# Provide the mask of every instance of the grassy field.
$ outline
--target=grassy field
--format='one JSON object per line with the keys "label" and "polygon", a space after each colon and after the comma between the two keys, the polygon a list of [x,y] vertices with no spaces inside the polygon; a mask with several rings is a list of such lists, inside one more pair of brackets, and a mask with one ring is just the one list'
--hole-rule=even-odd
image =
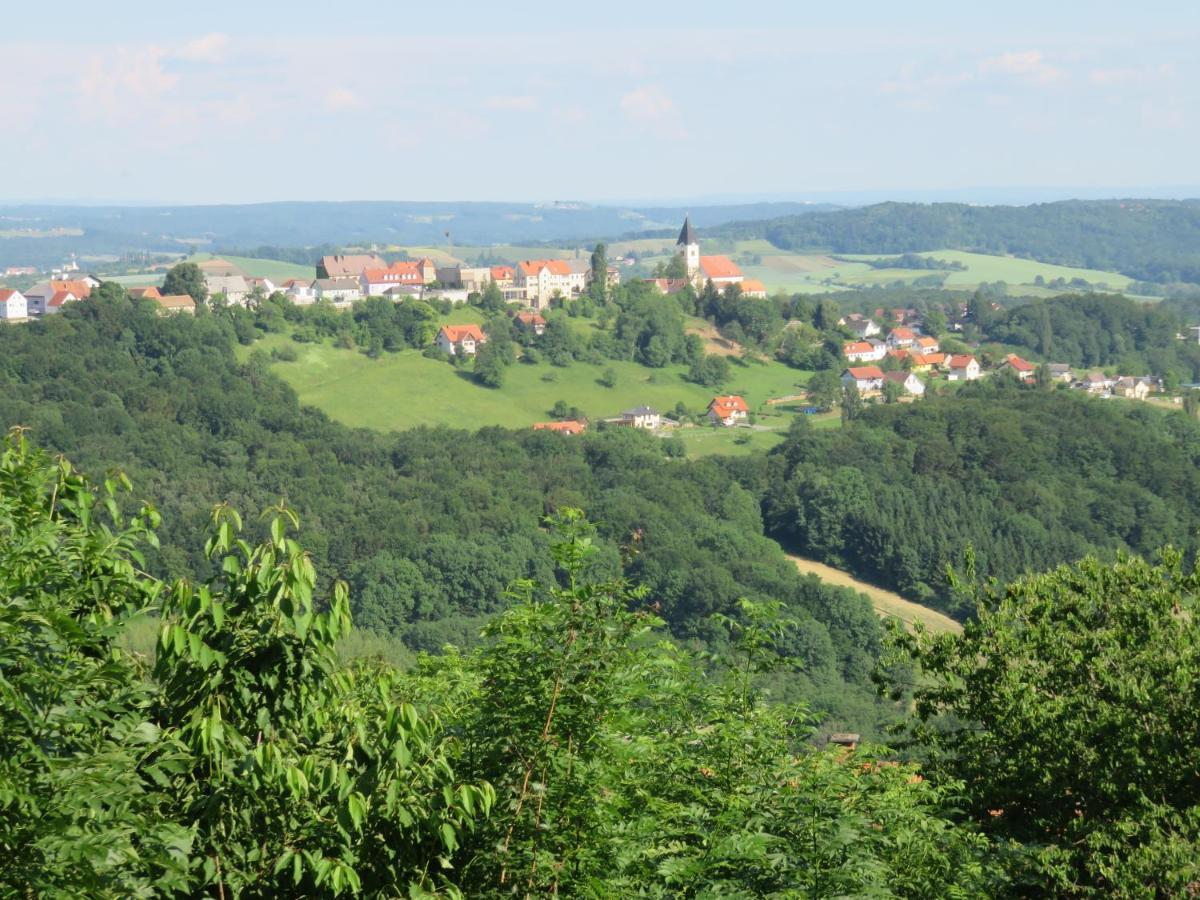
{"label": "grassy field", "polygon": [[[565,368],[517,363],[508,369],[504,386],[494,390],[477,385],[467,370],[458,370],[446,362],[426,358],[413,349],[372,359],[358,351],[339,349],[327,344],[296,344],[285,335],[272,335],[252,347],[267,351],[287,343],[299,353],[295,362],[276,362],[272,368],[296,390],[302,402],[316,406],[347,425],[395,431],[427,424],[472,429],[492,425],[517,428],[548,419],[550,408],[560,399],[581,409],[590,418],[603,418],[644,403],[667,413],[681,401],[691,410],[703,410],[716,391],[685,381],[685,367],[675,366],[654,370],[632,362],[612,361],[598,366],[579,362]],[[753,410],[769,398],[793,394],[810,375],[775,362],[745,365],[734,361],[731,377],[721,392],[741,393]],[[616,373],[616,387],[603,387],[598,380],[609,367]],[[464,322],[476,311],[455,311]],[[783,415],[774,418],[786,427]]]}
{"label": "grassy field", "polygon": [[226,261],[242,270],[246,275],[267,278],[277,282],[295,278],[315,279],[315,263],[307,266],[275,260],[249,258],[201,253],[190,257],[185,261],[198,263],[218,258]]}
{"label": "grassy field", "polygon": [[709,426],[686,427],[674,432],[686,445],[689,457],[693,458],[716,455],[737,456],[768,450],[782,442],[786,434],[786,429],[779,429],[768,431],[739,428],[721,428]]}
{"label": "grassy field", "polygon": [[910,631],[916,622],[922,623],[930,631],[936,633],[959,633],[963,628],[958,622],[939,612],[906,599],[898,594],[869,584],[855,578],[847,573],[824,564],[797,556],[788,555],[802,574],[814,574],[827,583],[854,589],[868,596],[879,616],[899,619]]}

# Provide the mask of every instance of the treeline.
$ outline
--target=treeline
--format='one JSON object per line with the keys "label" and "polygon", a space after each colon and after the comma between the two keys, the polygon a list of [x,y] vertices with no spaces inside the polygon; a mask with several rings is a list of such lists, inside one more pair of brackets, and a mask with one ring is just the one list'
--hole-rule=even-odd
{"label": "treeline", "polygon": [[1068,201],[1017,207],[938,203],[934,204],[884,203],[866,207],[726,225],[710,230],[713,237],[748,239],[765,238],[782,249],[857,254],[883,253],[900,254],[949,248],[995,254],[1009,254],[1050,263],[1121,272],[1142,281],[1166,284],[1182,282],[1200,285],[1200,201],[1108,200],[1100,201]]}
{"label": "treeline", "polygon": [[[1199,577],[1170,552],[1157,567],[1137,559],[1106,566],[1092,560],[975,596],[978,618],[960,636],[893,633],[877,683],[912,712],[897,734],[913,761],[902,763],[880,746],[813,748],[808,709],[770,697],[767,679],[790,665],[785,644],[795,625],[779,602],[745,602],[712,620],[729,638],[717,654],[692,652],[662,639],[662,622],[641,586],[610,574],[584,516],[568,507],[547,518],[546,578],[514,583],[511,606],[487,628],[487,645],[426,660],[406,674],[377,661],[347,665],[336,649],[353,625],[346,585],[322,590],[289,508],[277,506],[259,543],[247,542],[236,509],[217,508],[203,550],[214,577],[165,584],[144,572],[143,554],[156,545],[157,512],[126,502],[127,482],[90,483],[67,463],[37,453],[17,434],[0,457],[0,889],[11,896],[164,897],[679,897],[1186,897],[1200,878],[1200,715],[1193,693],[1200,680]],[[122,635],[147,612],[161,622],[153,659],[122,652]]]}
{"label": "treeline", "polygon": [[959,601],[946,574],[949,565],[963,572],[970,565],[980,577],[1005,581],[1094,553],[1109,558],[1121,550],[1143,554],[1170,543],[1195,553],[1200,513],[1200,426],[1182,413],[1169,413],[1144,405],[1107,403],[1064,390],[1045,390],[994,379],[965,386],[953,396],[929,398],[918,404],[871,406],[840,430],[815,430],[801,419],[769,458],[729,464],[762,498],[768,530],[792,549],[953,612]]}
{"label": "treeline", "polygon": [[160,547],[147,560],[156,575],[206,577],[213,573],[200,548],[213,502],[228,501],[244,511],[259,511],[284,499],[304,517],[303,538],[321,572],[350,581],[359,624],[397,637],[416,650],[437,650],[446,642],[470,646],[482,624],[508,604],[507,586],[521,578],[545,578],[546,536],[539,517],[564,505],[582,507],[603,524],[599,546],[610,573],[623,570],[644,584],[676,636],[706,644],[723,640],[710,615],[731,610],[739,598],[781,600],[801,622],[789,652],[805,662],[788,687],[837,720],[871,724],[887,711],[876,706],[865,681],[879,649],[879,624],[864,598],[799,576],[764,533],[758,501],[711,461],[691,462],[668,458],[669,444],[631,430],[609,431],[571,440],[543,432],[414,430],[392,435],[349,429],[298,403],[293,391],[269,371],[269,359],[259,354],[242,365],[235,354],[239,329],[255,329],[253,313],[234,308],[191,317],[159,317],[152,301],[135,305],[101,290],[98,297],[26,326],[0,329],[0,423],[26,426],[43,446],[69,455],[96,475],[118,468],[128,473],[164,516]]}

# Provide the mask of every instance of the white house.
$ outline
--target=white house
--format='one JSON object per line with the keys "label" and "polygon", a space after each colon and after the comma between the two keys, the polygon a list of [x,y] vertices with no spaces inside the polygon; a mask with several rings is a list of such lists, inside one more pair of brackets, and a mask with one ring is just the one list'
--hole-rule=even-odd
{"label": "white house", "polygon": [[72,292],[65,290],[58,290],[52,297],[45,301],[43,314],[48,315],[60,313],[65,305],[72,302],[78,302],[79,298],[75,296]]}
{"label": "white house", "polygon": [[440,328],[437,337],[437,345],[441,350],[449,355],[456,355],[460,354],[470,356],[475,355],[479,346],[487,342],[487,337],[478,325],[472,324],[463,325],[445,325]]}
{"label": "white house", "polygon": [[28,305],[25,296],[19,291],[11,289],[0,289],[0,319],[8,320],[28,318]]}
{"label": "white house", "polygon": [[715,397],[710,403],[708,409],[708,417],[713,423],[729,427],[748,421],[748,407],[743,397],[736,395],[724,395]]}
{"label": "white house", "polygon": [[912,329],[905,327],[896,327],[889,334],[887,338],[887,343],[890,348],[895,349],[909,349],[913,348],[917,341],[917,337],[915,333]]}
{"label": "white house", "polygon": [[1008,354],[999,367],[1001,370],[1010,371],[1021,381],[1028,381],[1034,378],[1036,371],[1035,366],[1022,358],[1014,354]]}
{"label": "white house", "polygon": [[380,296],[386,293],[390,288],[398,286],[414,286],[420,288],[425,284],[424,275],[420,264],[412,262],[397,262],[385,268],[373,268],[364,270],[359,278],[361,293],[366,296]]}
{"label": "white house", "polygon": [[947,381],[975,380],[981,377],[981,370],[978,362],[972,355],[952,355],[948,362]]}
{"label": "white house", "polygon": [[250,287],[245,277],[241,275],[210,275],[205,277],[209,297],[213,298],[223,294],[226,304],[244,306],[250,291]]}
{"label": "white house", "polygon": [[577,296],[585,290],[588,267],[584,265],[573,265],[566,260],[558,259],[523,260],[515,267],[513,287],[524,292],[524,301],[535,309],[545,308],[556,293],[566,298]]}
{"label": "white house", "polygon": [[662,423],[662,417],[658,412],[648,406],[642,406],[624,411],[621,415],[619,420],[621,424],[631,427],[650,430],[659,428]]}
{"label": "white house", "polygon": [[887,352],[886,345],[879,341],[860,341],[846,344],[844,348],[844,355],[849,362],[875,362],[883,359]]}
{"label": "white house", "polygon": [[292,302],[298,305],[307,305],[313,303],[316,298],[313,279],[289,279],[282,284],[284,292]]}
{"label": "white house", "polygon": [[838,324],[844,326],[861,340],[877,335],[881,332],[880,327],[871,319],[856,313],[841,319]]}
{"label": "white house", "polygon": [[878,366],[866,366],[864,367],[850,367],[844,370],[841,379],[842,383],[847,386],[853,384],[860,393],[878,392],[882,387],[884,373]]}
{"label": "white house", "polygon": [[908,395],[919,397],[925,393],[925,385],[914,373],[901,371],[884,372],[883,383],[895,383],[900,385]]}
{"label": "white house", "polygon": [[357,278],[344,278],[319,278],[315,280],[312,287],[316,298],[320,300],[328,300],[336,306],[345,306],[362,297],[360,282]]}

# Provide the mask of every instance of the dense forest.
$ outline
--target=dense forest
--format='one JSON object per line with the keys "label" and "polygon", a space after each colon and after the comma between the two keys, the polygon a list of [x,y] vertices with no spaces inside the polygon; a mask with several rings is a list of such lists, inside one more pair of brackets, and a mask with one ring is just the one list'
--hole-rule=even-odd
{"label": "dense forest", "polygon": [[745,239],[764,238],[785,250],[862,254],[892,254],[951,249],[1020,256],[1050,263],[1119,272],[1146,282],[1200,284],[1200,200],[1108,200],[1100,201],[1067,201],[1027,206],[977,206],[955,203],[886,203],[854,209],[821,212],[761,221],[735,223],[708,230],[711,237]]}
{"label": "dense forest", "polygon": [[[713,620],[730,638],[717,654],[696,654],[668,642],[646,590],[610,574],[583,514],[565,506],[546,518],[547,545],[539,579],[520,579],[477,651],[427,658],[409,673],[375,662],[346,663],[335,648],[352,629],[352,605],[345,583],[323,590],[311,558],[294,536],[295,512],[279,505],[256,543],[232,506],[215,510],[202,549],[213,576],[167,584],[145,572],[144,553],[157,545],[158,512],[130,502],[123,478],[95,484],[14,434],[0,456],[0,893],[15,897],[531,897],[1170,897],[1191,895],[1200,879],[1200,712],[1193,695],[1200,678],[1199,577],[1170,552],[1156,566],[1137,558],[1106,566],[1091,560],[974,596],[976,618],[961,635],[891,634],[879,687],[913,710],[895,735],[910,757],[902,762],[881,746],[811,746],[812,718],[804,705],[771,698],[765,679],[792,664],[786,639],[796,624],[777,601],[744,602]],[[121,637],[148,610],[162,622],[153,660],[121,650]]]}
{"label": "dense forest", "polygon": [[[445,643],[473,645],[483,623],[508,604],[507,587],[517,579],[545,577],[546,540],[540,517],[564,505],[583,508],[602,525],[599,545],[610,574],[622,570],[643,585],[678,639],[717,646],[724,640],[711,615],[730,612],[740,598],[782,601],[801,624],[789,639],[791,652],[806,663],[790,684],[832,719],[868,728],[888,711],[872,698],[866,679],[879,649],[880,627],[865,598],[799,576],[763,531],[759,502],[713,461],[690,462],[672,457],[670,443],[625,429],[568,440],[543,432],[418,430],[388,435],[346,428],[299,404],[292,390],[268,371],[269,360],[260,355],[241,365],[234,353],[239,333],[255,331],[253,316],[238,308],[186,318],[157,316],[153,302],[140,305],[105,291],[61,314],[18,328],[0,329],[0,422],[26,426],[41,445],[68,455],[92,474],[121,468],[162,514],[161,549],[147,556],[154,572],[166,576],[211,574],[201,541],[214,503],[226,501],[251,515],[283,500],[302,514],[304,540],[324,576],[348,580],[359,625],[400,638],[412,649],[437,650]],[[262,530],[255,515],[247,526]]]}
{"label": "dense forest", "polygon": [[1200,426],[1185,414],[1085,397],[1066,389],[1043,389],[998,378],[965,386],[952,396],[928,398],[919,404],[870,406],[839,430],[815,430],[801,420],[769,458],[734,464],[746,486],[762,495],[768,530],[790,547],[916,598],[952,608],[955,602],[946,571],[949,565],[964,571],[969,559],[978,577],[1005,581],[1092,553],[1107,557],[1124,550],[1144,554],[1171,543],[1195,553],[1200,508]]}

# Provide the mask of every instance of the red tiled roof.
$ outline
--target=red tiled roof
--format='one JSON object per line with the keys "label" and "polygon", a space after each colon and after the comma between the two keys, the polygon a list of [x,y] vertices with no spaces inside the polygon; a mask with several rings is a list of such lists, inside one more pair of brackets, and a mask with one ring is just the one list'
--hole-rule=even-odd
{"label": "red tiled roof", "polygon": [[872,345],[866,341],[850,342],[844,346],[844,354],[849,355],[853,354],[868,353],[872,352],[874,349]]}
{"label": "red tiled roof", "polygon": [[700,261],[701,270],[707,279],[728,279],[742,276],[741,269],[726,256],[719,255],[715,256],[701,256]]}
{"label": "red tiled roof", "polygon": [[748,413],[748,407],[744,398],[738,395],[722,395],[714,398],[709,405],[709,410],[715,410],[719,417],[727,418],[735,412]]}
{"label": "red tiled roof", "polygon": [[740,284],[741,291],[744,293],[766,293],[766,287],[764,283],[756,279],[744,279]]}
{"label": "red tiled roof", "polygon": [[933,337],[924,336],[917,339],[917,344],[923,348],[928,348],[937,346],[939,342]]}
{"label": "red tiled roof", "polygon": [[882,370],[876,366],[867,366],[865,367],[851,367],[847,369],[851,376],[858,380],[880,379],[884,376]]}
{"label": "red tiled roof", "polygon": [[882,374],[885,381],[898,383],[902,384],[906,382],[911,375],[911,372],[899,371],[895,371]]}
{"label": "red tiled roof", "polygon": [[452,343],[456,344],[466,338],[472,339],[478,342],[486,342],[486,337],[479,326],[475,324],[466,324],[464,325],[445,325],[441,327],[440,332]]}
{"label": "red tiled roof", "polygon": [[11,289],[0,289],[0,303],[7,303],[13,296],[18,294],[18,291]]}
{"label": "red tiled roof", "polygon": [[539,313],[524,311],[526,312],[520,312],[516,315],[516,319],[526,325],[545,325],[546,321]]}
{"label": "red tiled roof", "polygon": [[895,327],[891,332],[892,336],[898,339],[911,340],[915,339],[915,334],[910,328],[904,327]]}
{"label": "red tiled roof", "polygon": [[321,266],[330,278],[343,277],[359,277],[367,268],[379,268],[385,261],[375,254],[361,254],[359,255],[335,255],[322,257]]}
{"label": "red tiled roof", "polygon": [[133,287],[126,290],[132,299],[155,299],[161,296],[159,289],[154,286],[146,287]]}
{"label": "red tiled roof", "polygon": [[195,301],[190,295],[184,294],[182,295],[164,295],[154,298],[160,307],[167,309],[195,309]]}
{"label": "red tiled roof", "polygon": [[566,420],[562,421],[534,423],[533,430],[543,430],[570,435],[574,435],[582,433],[586,430],[586,423],[575,420]]}
{"label": "red tiled roof", "polygon": [[47,302],[47,306],[62,306],[64,303],[79,299],[71,291],[65,290],[57,290],[54,294]]}
{"label": "red tiled roof", "polygon": [[970,355],[954,355],[949,358],[948,364],[950,368],[966,368],[974,359],[974,357]]}
{"label": "red tiled roof", "polygon": [[528,277],[536,276],[544,269],[548,269],[553,276],[566,276],[572,273],[566,260],[556,259],[541,259],[539,260],[525,260],[518,263],[521,273]]}
{"label": "red tiled roof", "polygon": [[1032,364],[1025,360],[1014,354],[1008,354],[1005,361],[1013,370],[1020,372],[1032,372],[1036,369]]}
{"label": "red tiled roof", "polygon": [[490,267],[490,275],[493,281],[497,281],[512,280],[515,273],[513,267],[504,265]]}
{"label": "red tiled roof", "polygon": [[50,285],[51,289],[57,292],[63,291],[70,292],[77,299],[83,299],[89,297],[91,292],[91,288],[87,281],[81,280],[51,280]]}
{"label": "red tiled roof", "polygon": [[390,283],[423,283],[423,277],[418,263],[408,262],[397,262],[386,268],[379,268],[365,269],[362,274],[369,284]]}

